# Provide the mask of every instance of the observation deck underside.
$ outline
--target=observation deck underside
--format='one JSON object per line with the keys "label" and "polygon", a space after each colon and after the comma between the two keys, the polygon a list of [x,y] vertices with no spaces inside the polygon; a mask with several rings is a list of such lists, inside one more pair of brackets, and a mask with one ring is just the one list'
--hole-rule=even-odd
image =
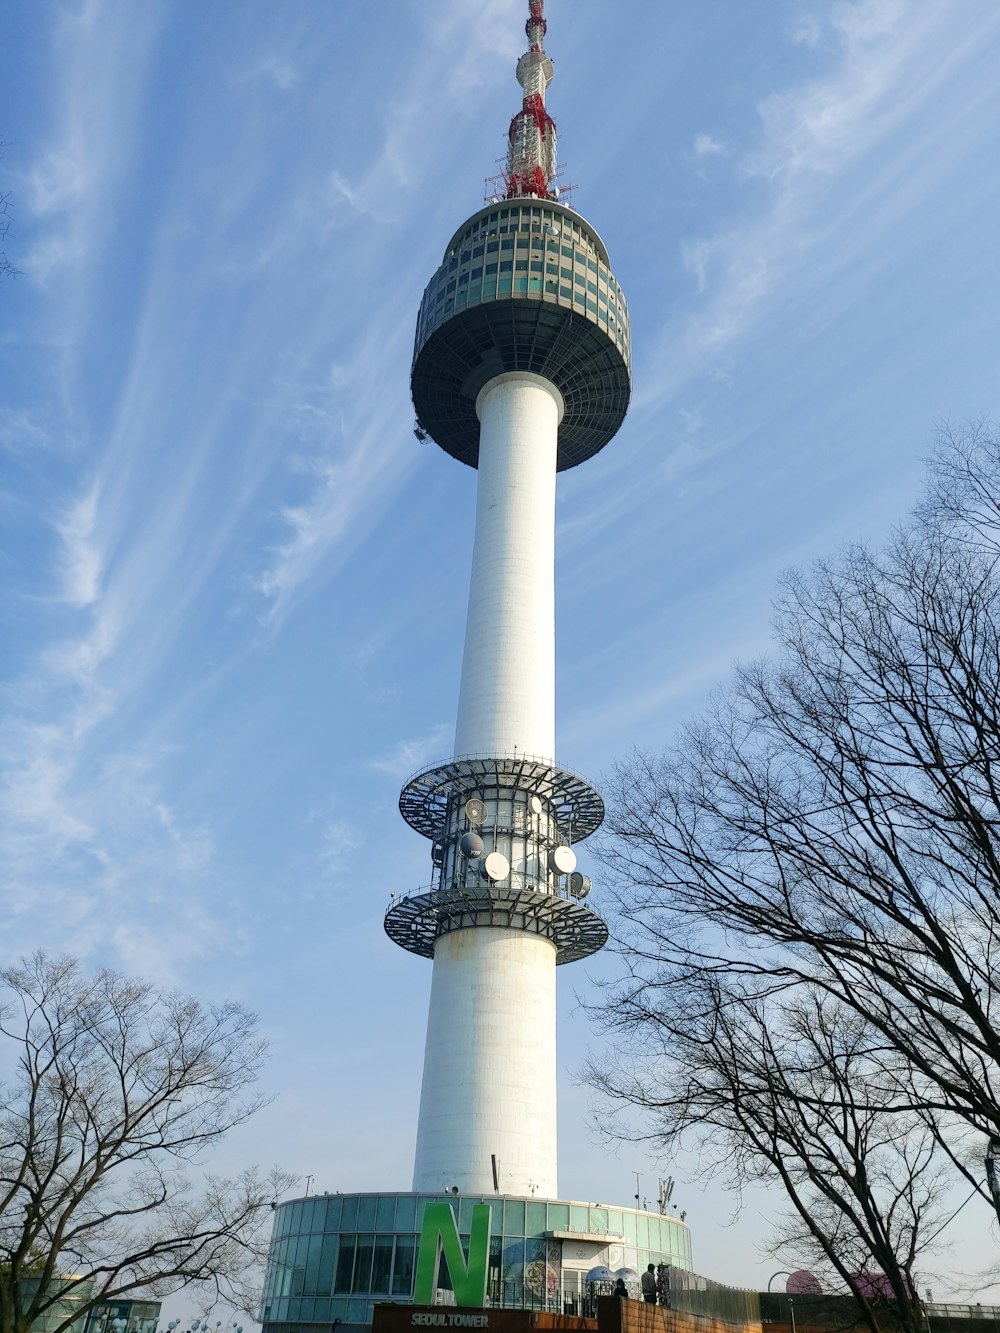
{"label": "observation deck underside", "polygon": [[558,388],[565,402],[565,414],[558,430],[557,470],[573,467],[597,453],[616,434],[626,413],[630,396],[630,372],[621,351],[601,328],[576,311],[545,300],[528,296],[517,299],[499,299],[457,311],[428,338],[414,362],[411,380],[412,397],[419,422],[442,448],[460,461],[475,467],[478,461],[480,424],[476,412],[476,395],[493,377],[512,371],[526,371],[542,376]]}

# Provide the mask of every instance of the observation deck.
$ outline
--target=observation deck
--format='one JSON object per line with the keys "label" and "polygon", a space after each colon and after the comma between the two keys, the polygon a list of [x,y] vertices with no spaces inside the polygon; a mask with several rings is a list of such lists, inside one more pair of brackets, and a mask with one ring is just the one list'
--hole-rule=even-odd
{"label": "observation deck", "polygon": [[607,250],[597,233],[573,210],[550,199],[530,197],[493,202],[470,217],[450,240],[441,265],[425,289],[418,318],[410,387],[419,426],[455,459],[474,467],[478,464],[479,426],[476,397],[488,381],[505,372],[526,371],[546,377],[562,394],[566,410],[558,431],[557,470],[566,470],[593,456],[616,434],[627,412],[631,391],[630,327],[625,297],[610,268]]}

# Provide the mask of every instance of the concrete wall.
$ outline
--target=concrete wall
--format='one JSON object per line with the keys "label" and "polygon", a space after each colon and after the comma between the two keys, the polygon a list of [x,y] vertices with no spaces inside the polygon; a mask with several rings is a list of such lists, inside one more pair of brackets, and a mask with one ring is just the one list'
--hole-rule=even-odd
{"label": "concrete wall", "polygon": [[612,1297],[601,1297],[598,1301],[598,1326],[601,1333],[761,1333],[761,1324],[757,1320],[732,1322],[709,1316],[690,1313],[648,1304],[638,1300],[622,1300]]}

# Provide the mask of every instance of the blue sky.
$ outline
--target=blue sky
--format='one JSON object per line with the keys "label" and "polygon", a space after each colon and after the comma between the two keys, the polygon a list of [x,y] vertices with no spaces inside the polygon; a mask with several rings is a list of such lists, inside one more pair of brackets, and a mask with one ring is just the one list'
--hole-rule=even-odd
{"label": "blue sky", "polygon": [[[474,474],[413,435],[407,373],[418,301],[453,229],[480,204],[519,98],[513,65],[524,44],[524,0],[216,1],[13,0],[4,13],[1,187],[16,205],[7,253],[22,273],[0,289],[0,442],[3,588],[0,861],[4,957],[43,945],[257,1007],[274,1048],[266,1079],[279,1100],[227,1149],[232,1160],[277,1160],[328,1190],[408,1187],[430,966],[390,945],[380,926],[388,895],[429,882],[429,849],[397,815],[398,785],[414,769],[451,752],[474,511]],[[764,651],[777,573],[858,536],[878,540],[913,501],[937,424],[997,413],[998,181],[1000,10],[994,0],[721,0],[711,4],[548,0],[552,111],[574,203],[604,237],[632,310],[635,398],[622,433],[596,460],[561,477],[557,541],[559,759],[594,778],[634,745],[660,745],[741,659]],[[561,977],[561,1194],[627,1202],[640,1168],[654,1195],[657,1167],[635,1152],[614,1157],[593,1140],[575,1071],[593,1037],[575,1003],[603,962]],[[686,1160],[674,1165],[701,1272],[753,1285],[777,1266],[755,1250],[771,1204],[750,1199],[737,1227],[726,1229],[733,1205]]]}

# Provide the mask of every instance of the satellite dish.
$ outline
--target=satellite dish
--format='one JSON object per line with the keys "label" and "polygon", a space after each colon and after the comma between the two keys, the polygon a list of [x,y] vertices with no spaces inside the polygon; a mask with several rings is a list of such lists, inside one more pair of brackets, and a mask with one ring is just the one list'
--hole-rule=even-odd
{"label": "satellite dish", "polygon": [[510,863],[504,854],[495,851],[488,854],[482,863],[481,872],[490,882],[496,882],[505,879],[510,872]]}
{"label": "satellite dish", "polygon": [[487,811],[484,802],[477,798],[473,798],[468,800],[465,804],[464,810],[467,818],[472,824],[480,824],[485,820]]}
{"label": "satellite dish", "polygon": [[550,850],[548,858],[551,869],[560,874],[570,874],[575,870],[577,862],[576,855],[569,846],[561,845]]}
{"label": "satellite dish", "polygon": [[541,799],[536,795],[532,795],[529,800],[529,807],[532,813],[536,816],[542,814],[543,806]]}
{"label": "satellite dish", "polygon": [[815,1275],[807,1270],[797,1270],[787,1277],[785,1287],[787,1295],[822,1295],[821,1283]]}
{"label": "satellite dish", "polygon": [[482,856],[484,849],[484,844],[482,839],[477,833],[469,831],[463,836],[460,843],[460,849],[465,856],[470,859],[476,859]]}
{"label": "satellite dish", "polygon": [[575,870],[570,876],[569,885],[570,893],[575,897],[579,899],[585,898],[591,890],[592,886],[592,882],[590,877]]}

